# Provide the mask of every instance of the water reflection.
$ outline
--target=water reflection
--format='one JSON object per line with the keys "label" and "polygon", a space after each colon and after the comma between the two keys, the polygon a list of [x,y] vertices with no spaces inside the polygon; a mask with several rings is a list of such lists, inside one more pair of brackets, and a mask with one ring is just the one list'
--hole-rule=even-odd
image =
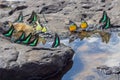
{"label": "water reflection", "polygon": [[81,70],[82,72],[83,67],[83,63],[82,62],[78,56],[79,55],[75,55],[74,62],[72,67],[70,71],[69,71],[63,76],[62,80],[74,80],[74,76],[77,75]]}
{"label": "water reflection", "polygon": [[[119,55],[120,49],[119,50],[120,44],[120,36],[119,38],[118,33],[111,33],[111,35],[108,43],[107,44],[102,42],[102,40],[99,35],[99,37],[94,36],[86,38],[85,37],[82,41],[79,39],[74,40],[72,43],[68,44],[68,46],[71,46],[74,50],[76,52],[73,60],[74,62],[72,68],[63,76],[62,80],[96,80],[101,79],[99,75],[97,74],[96,70],[95,70],[97,66],[101,65],[114,66],[118,66],[120,62],[120,57],[119,59],[120,53]],[[66,40],[65,43],[67,42]]]}
{"label": "water reflection", "polygon": [[81,30],[83,31],[77,32],[71,32],[71,34],[72,38],[71,36],[69,42],[72,42],[78,38],[81,40],[85,39],[83,38],[88,38],[94,35],[94,36],[99,37],[102,39],[102,42],[108,43],[110,39],[111,35],[111,33],[109,32],[102,31],[98,30],[88,31]]}
{"label": "water reflection", "polygon": [[69,39],[65,39],[67,40],[62,40],[62,43],[66,44],[67,46],[71,46],[72,48],[75,52],[75,54],[73,58],[73,65],[71,69],[63,76],[62,80],[74,80],[75,75],[76,75],[82,71],[83,69],[83,65],[84,67],[83,63],[79,57],[81,55],[77,54],[77,50],[78,46],[82,46],[83,44],[83,42],[78,39],[74,41],[74,42],[69,44]]}

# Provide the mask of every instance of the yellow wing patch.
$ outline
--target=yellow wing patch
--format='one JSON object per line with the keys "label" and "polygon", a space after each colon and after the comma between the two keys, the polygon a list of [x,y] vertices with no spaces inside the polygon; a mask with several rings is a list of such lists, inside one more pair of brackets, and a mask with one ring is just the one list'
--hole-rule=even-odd
{"label": "yellow wing patch", "polygon": [[80,26],[82,29],[86,29],[88,26],[87,22],[83,21],[80,25]]}
{"label": "yellow wing patch", "polygon": [[42,32],[47,32],[47,28],[45,27],[43,27],[42,30]]}
{"label": "yellow wing patch", "polygon": [[37,23],[36,30],[37,31],[41,31],[42,29],[42,27],[38,22],[37,20],[36,25]]}
{"label": "yellow wing patch", "polygon": [[77,27],[76,25],[70,25],[69,28],[70,31],[73,32],[71,31],[76,31]]}

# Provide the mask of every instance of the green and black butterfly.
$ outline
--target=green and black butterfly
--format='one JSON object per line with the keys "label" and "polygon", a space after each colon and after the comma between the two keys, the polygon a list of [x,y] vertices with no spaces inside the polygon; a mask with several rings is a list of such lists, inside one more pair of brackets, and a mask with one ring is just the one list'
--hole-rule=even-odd
{"label": "green and black butterfly", "polygon": [[106,10],[105,12],[104,10],[102,18],[100,19],[99,23],[105,23],[106,22],[108,18]]}
{"label": "green and black butterfly", "polygon": [[33,11],[30,17],[30,18],[27,19],[27,21],[30,21],[32,19],[35,12]]}
{"label": "green and black butterfly", "polygon": [[29,46],[36,46],[39,40],[39,36],[35,36],[35,37],[29,44]]}
{"label": "green and black butterfly", "polygon": [[11,37],[14,31],[15,30],[13,25],[9,28],[10,29],[6,31],[2,34],[7,37]]}
{"label": "green and black butterfly", "polygon": [[108,18],[104,26],[103,25],[103,29],[107,29],[111,27],[111,25],[110,18]]}
{"label": "green and black butterfly", "polygon": [[55,48],[59,46],[60,44],[60,39],[57,33],[55,35],[54,43],[53,41],[52,48]]}
{"label": "green and black butterfly", "polygon": [[21,36],[13,42],[17,43],[21,43],[25,38],[25,32],[22,32]]}
{"label": "green and black butterfly", "polygon": [[33,23],[37,21],[38,21],[38,17],[36,13],[33,11],[30,17],[27,21],[29,21],[29,23]]}
{"label": "green and black butterfly", "polygon": [[23,22],[23,13],[21,11],[18,17],[14,22]]}
{"label": "green and black butterfly", "polygon": [[106,11],[104,11],[103,14],[102,18],[100,19],[99,23],[103,23],[102,28],[103,29],[107,29],[111,27],[111,24],[110,19],[107,15]]}
{"label": "green and black butterfly", "polygon": [[30,41],[32,37],[32,33],[31,33],[21,42],[24,44],[28,44]]}

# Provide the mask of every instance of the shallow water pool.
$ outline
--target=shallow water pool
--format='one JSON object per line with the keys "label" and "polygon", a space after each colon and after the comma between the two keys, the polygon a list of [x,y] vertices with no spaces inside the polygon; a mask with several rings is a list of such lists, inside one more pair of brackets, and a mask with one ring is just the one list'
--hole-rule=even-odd
{"label": "shallow water pool", "polygon": [[117,33],[112,33],[109,43],[106,43],[108,44],[102,42],[100,37],[93,37],[87,38],[81,41],[78,39],[73,42],[69,44],[68,45],[68,40],[63,40],[62,42],[69,46],[70,46],[74,49],[75,53],[74,57],[73,58],[73,65],[71,69],[63,76],[62,80],[96,80],[100,79],[101,75],[98,74],[96,70],[96,66],[97,67],[101,65],[106,65],[111,67],[114,66],[119,66],[120,60],[120,48],[119,50],[120,44],[120,38]]}

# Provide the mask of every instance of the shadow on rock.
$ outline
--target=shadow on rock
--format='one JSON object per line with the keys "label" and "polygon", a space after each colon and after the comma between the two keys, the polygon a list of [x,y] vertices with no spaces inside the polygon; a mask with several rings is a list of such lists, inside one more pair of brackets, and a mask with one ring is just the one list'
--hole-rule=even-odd
{"label": "shadow on rock", "polygon": [[[9,70],[5,69],[0,69],[0,80],[61,80],[61,79],[66,72],[72,67],[73,63],[73,61],[69,61],[69,63],[64,67],[62,68],[64,69],[59,70],[55,67],[58,65],[54,65],[51,67],[50,68],[48,63],[48,67],[45,63],[45,65],[41,64],[40,66],[40,64],[30,63],[24,65],[20,68],[16,67],[16,68],[12,70],[11,68],[11,70],[7,69]],[[50,73],[51,72],[53,73]],[[49,74],[46,74],[47,73]]]}

